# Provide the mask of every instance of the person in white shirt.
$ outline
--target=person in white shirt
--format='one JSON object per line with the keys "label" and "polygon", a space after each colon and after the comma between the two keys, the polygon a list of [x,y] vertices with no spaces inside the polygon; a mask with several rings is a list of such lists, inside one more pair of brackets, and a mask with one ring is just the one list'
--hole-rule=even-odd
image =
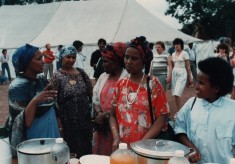
{"label": "person in white shirt", "polygon": [[55,55],[56,61],[56,68],[58,71],[61,67],[61,63],[59,59],[60,50],[62,49],[63,45],[59,45],[57,49],[57,51]]}
{"label": "person in white shirt", "polygon": [[84,66],[85,56],[82,54],[83,42],[82,42],[78,40],[77,40],[73,42],[73,46],[75,47],[77,51],[77,55],[76,62],[74,65],[74,67],[79,68],[84,70]]}
{"label": "person in white shirt", "polygon": [[158,41],[157,43],[156,41],[156,48],[155,46],[157,53],[158,54],[154,54],[153,59],[151,63],[150,72],[151,75],[157,76],[157,77],[162,85],[165,91],[166,91],[166,83],[169,83],[171,80],[171,74],[168,74],[168,72],[172,72],[173,71],[168,71],[170,68],[170,70],[172,69],[170,57],[169,59],[169,52],[168,54],[165,50],[165,46],[163,42],[162,41]]}
{"label": "person in white shirt", "polygon": [[183,50],[184,48],[184,43],[182,39],[178,38],[176,38],[175,40],[174,38],[173,44],[175,48],[175,52],[172,54],[171,59],[172,65],[173,67],[172,72],[168,72],[172,75],[171,86],[172,96],[174,97],[176,109],[175,112],[178,112],[181,106],[181,96],[186,85],[188,83],[189,86],[193,84],[193,80],[191,76],[191,71],[189,59],[189,56],[187,52]]}
{"label": "person in white shirt", "polygon": [[8,61],[9,63],[9,56],[7,54],[7,49],[3,49],[2,51],[2,55],[0,56],[0,60],[2,64],[1,65],[2,70],[2,74],[5,75],[5,69],[7,71],[8,75],[8,80],[11,81],[11,75],[9,66]]}

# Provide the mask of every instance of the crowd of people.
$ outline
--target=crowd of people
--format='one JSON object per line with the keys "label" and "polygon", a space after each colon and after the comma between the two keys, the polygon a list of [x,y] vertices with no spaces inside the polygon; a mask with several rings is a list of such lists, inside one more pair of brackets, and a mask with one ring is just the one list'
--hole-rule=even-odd
{"label": "crowd of people", "polygon": [[[95,87],[84,69],[84,61],[87,57],[82,54],[83,42],[76,40],[70,45],[59,45],[56,53],[52,52],[50,43],[45,45],[45,51],[41,52],[38,47],[27,44],[17,49],[12,56],[12,61],[17,77],[11,82],[10,70],[8,74],[9,86],[9,117],[5,125],[9,130],[10,143],[14,147],[22,141],[37,138],[52,138],[63,137],[70,148],[70,152],[76,154],[77,158],[89,154],[109,155],[118,148],[118,143],[123,142],[128,144],[145,139],[169,139],[164,136],[172,127],[168,122],[171,113],[175,113],[175,119],[174,136],[177,141],[196,150],[196,154],[190,157],[189,161],[201,164],[207,162],[227,163],[235,154],[235,121],[233,117],[233,105],[235,105],[235,82],[234,78],[235,68],[235,46],[221,40],[218,46],[216,56],[197,62],[196,53],[192,42],[185,48],[184,40],[177,38],[173,39],[173,46],[170,50],[171,54],[166,49],[165,43],[161,41],[155,42],[156,54],[150,48],[154,45],[148,42],[144,36],[133,38],[129,43],[119,42],[107,45],[106,40],[102,38],[98,40],[98,49],[91,54],[90,66],[94,68]],[[186,86],[195,87],[196,93],[195,98],[190,98],[185,104],[181,104],[181,96]],[[7,50],[3,49],[1,57],[2,67],[1,79],[7,80],[5,72],[9,70]],[[176,109],[170,109],[166,94],[167,87],[171,87]],[[56,70],[53,74],[53,63],[56,59]],[[17,153],[13,151],[13,156]]]}

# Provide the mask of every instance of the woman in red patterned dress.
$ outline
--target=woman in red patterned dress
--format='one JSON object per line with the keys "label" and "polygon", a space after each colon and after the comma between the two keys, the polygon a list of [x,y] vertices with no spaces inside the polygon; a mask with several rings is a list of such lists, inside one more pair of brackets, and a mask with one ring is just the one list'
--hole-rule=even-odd
{"label": "woman in red patterned dress", "polygon": [[113,148],[115,151],[120,141],[128,144],[144,139],[155,138],[162,131],[167,130],[167,124],[166,122],[169,115],[169,106],[167,100],[166,95],[162,86],[156,77],[152,76],[150,81],[151,95],[151,101],[152,105],[153,113],[155,119],[152,125],[150,111],[148,98],[147,87],[147,75],[143,73],[144,69],[143,68],[150,62],[148,56],[150,52],[146,44],[142,43],[141,42],[138,37],[136,39],[132,40],[127,49],[125,55],[124,61],[126,70],[131,76],[119,80],[116,86],[112,103],[110,117],[110,125],[112,132],[114,141],[113,142]]}
{"label": "woman in red patterned dress", "polygon": [[108,45],[102,53],[103,66],[105,73],[101,74],[94,87],[93,92],[93,108],[97,115],[94,121],[95,123],[100,125],[94,133],[93,146],[93,153],[101,155],[108,155],[108,156],[112,153],[112,149],[113,137],[109,125],[110,108],[111,104],[112,97],[117,81],[121,78],[125,77],[128,74],[124,68],[124,57],[126,49],[126,44],[118,42],[112,45]]}

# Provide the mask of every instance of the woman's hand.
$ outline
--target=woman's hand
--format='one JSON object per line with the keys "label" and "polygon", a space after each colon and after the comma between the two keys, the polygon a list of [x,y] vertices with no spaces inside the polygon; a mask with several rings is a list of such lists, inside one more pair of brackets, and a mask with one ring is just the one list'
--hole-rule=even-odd
{"label": "woman's hand", "polygon": [[34,101],[37,103],[44,102],[45,100],[45,102],[50,100],[54,100],[54,99],[57,95],[57,91],[53,90],[45,90],[41,92],[34,97],[33,100]]}
{"label": "woman's hand", "polygon": [[170,83],[171,81],[171,77],[167,77],[166,79],[166,83]]}
{"label": "woman's hand", "polygon": [[191,75],[188,79],[188,84],[187,85],[188,87],[193,86],[194,86],[194,83],[192,78]]}
{"label": "woman's hand", "polygon": [[95,117],[94,122],[97,124],[103,124],[105,119],[108,117],[106,117],[107,113],[105,112],[99,112],[97,116]]}
{"label": "woman's hand", "polygon": [[54,100],[55,97],[57,97],[57,92],[54,88],[53,90],[53,86],[50,84],[48,84],[44,89],[43,91],[36,95],[33,99],[33,101],[35,101],[36,103],[45,102],[43,101],[47,102],[46,101]]}
{"label": "woman's hand", "polygon": [[34,119],[37,107],[38,104],[42,102],[47,102],[49,100],[54,100],[54,99],[57,95],[57,91],[53,90],[45,90],[41,92],[35,96],[34,97],[27,106],[25,112],[25,124],[27,128],[30,127]]}
{"label": "woman's hand", "polygon": [[115,137],[113,140],[113,152],[118,149],[119,144],[120,142],[120,138],[119,137]]}

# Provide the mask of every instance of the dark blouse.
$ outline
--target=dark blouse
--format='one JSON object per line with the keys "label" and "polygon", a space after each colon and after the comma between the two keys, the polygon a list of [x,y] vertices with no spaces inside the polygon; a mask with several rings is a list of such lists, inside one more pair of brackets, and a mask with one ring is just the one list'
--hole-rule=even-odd
{"label": "dark blouse", "polygon": [[57,101],[58,105],[59,116],[61,120],[64,131],[64,138],[68,145],[72,153],[76,153],[78,158],[83,155],[90,154],[91,152],[92,128],[91,113],[91,109],[90,107],[91,103],[88,98],[92,93],[92,85],[91,81],[86,73],[82,69],[77,69],[81,72],[78,74],[69,74],[61,70],[55,73],[54,74],[51,80],[52,87],[58,91]]}

